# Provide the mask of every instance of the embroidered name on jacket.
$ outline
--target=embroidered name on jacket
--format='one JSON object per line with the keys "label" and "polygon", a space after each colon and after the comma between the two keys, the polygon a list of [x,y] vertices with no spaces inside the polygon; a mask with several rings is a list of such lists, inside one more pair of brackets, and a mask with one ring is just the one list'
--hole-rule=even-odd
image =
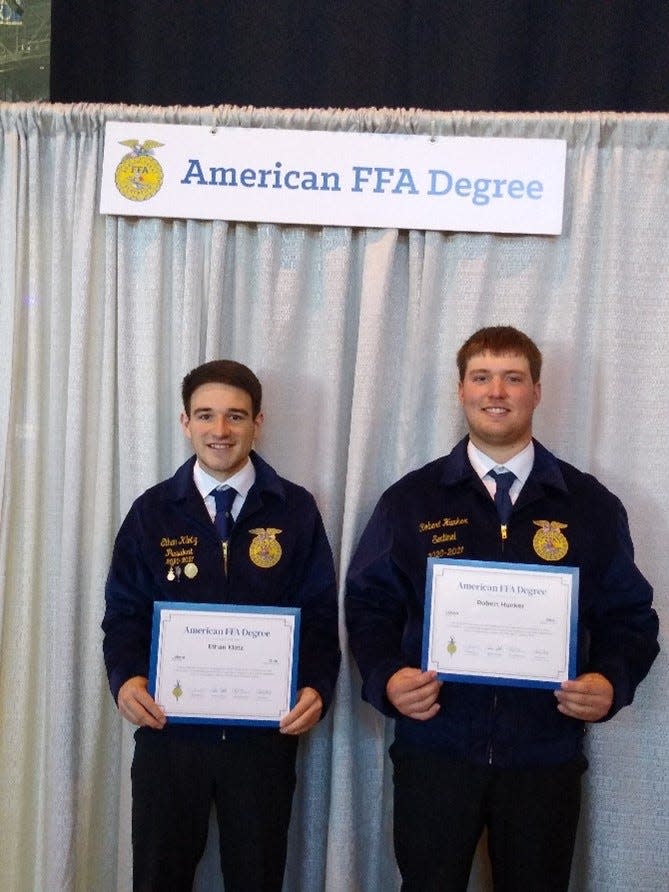
{"label": "embroidered name on jacket", "polygon": [[184,534],[173,537],[161,537],[160,546],[163,551],[166,569],[166,577],[169,582],[180,581],[182,575],[188,579],[192,579],[198,574],[198,568],[195,562],[195,548],[198,543],[198,536]]}
{"label": "embroidered name on jacket", "polygon": [[437,519],[421,521],[418,525],[418,533],[430,533],[430,545],[441,545],[442,547],[428,551],[428,557],[455,557],[464,554],[464,546],[458,543],[458,528],[469,523],[469,518],[457,516],[459,517],[441,517]]}

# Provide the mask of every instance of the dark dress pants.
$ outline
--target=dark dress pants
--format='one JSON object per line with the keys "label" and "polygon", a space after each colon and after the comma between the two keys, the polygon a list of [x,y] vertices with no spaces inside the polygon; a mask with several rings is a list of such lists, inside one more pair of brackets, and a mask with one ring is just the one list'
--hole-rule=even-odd
{"label": "dark dress pants", "polygon": [[401,753],[393,746],[391,751],[394,767],[394,833],[396,858],[402,875],[402,892],[466,892],[474,854],[482,832],[486,827],[495,892],[564,892],[568,889],[571,863],[580,808],[581,775],[588,764],[583,756],[563,765],[520,770],[473,765],[452,761],[435,752]]}
{"label": "dark dress pants", "polygon": [[137,733],[132,771],[132,794],[133,889],[137,892],[191,892],[197,866],[205,849],[211,806],[215,802],[219,827],[221,864],[226,892],[281,892],[284,873],[288,831],[295,780],[295,764],[298,740],[272,731],[251,731],[226,739],[203,736],[191,737],[143,729]]}

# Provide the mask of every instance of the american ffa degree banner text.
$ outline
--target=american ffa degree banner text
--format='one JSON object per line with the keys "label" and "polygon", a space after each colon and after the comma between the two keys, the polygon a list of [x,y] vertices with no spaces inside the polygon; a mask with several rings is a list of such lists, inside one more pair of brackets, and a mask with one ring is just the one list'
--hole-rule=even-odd
{"label": "american ffa degree banner text", "polygon": [[566,144],[563,140],[491,138],[236,128],[121,122],[106,122],[100,213],[121,215],[323,225],[506,233],[559,234],[562,229]]}

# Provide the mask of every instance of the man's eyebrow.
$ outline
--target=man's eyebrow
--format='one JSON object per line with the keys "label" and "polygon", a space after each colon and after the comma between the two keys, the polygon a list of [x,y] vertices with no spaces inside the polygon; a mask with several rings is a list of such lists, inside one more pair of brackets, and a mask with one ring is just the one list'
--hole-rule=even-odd
{"label": "man's eyebrow", "polygon": [[[249,417],[249,411],[243,408],[227,407],[222,411],[226,414],[231,413],[242,414]],[[212,407],[198,407],[192,410],[193,414],[204,413],[210,413],[218,411]]]}
{"label": "man's eyebrow", "polygon": [[[502,374],[528,374],[527,370],[520,368],[511,367],[500,370]],[[468,369],[467,374],[490,373],[494,370],[488,367],[477,367]]]}

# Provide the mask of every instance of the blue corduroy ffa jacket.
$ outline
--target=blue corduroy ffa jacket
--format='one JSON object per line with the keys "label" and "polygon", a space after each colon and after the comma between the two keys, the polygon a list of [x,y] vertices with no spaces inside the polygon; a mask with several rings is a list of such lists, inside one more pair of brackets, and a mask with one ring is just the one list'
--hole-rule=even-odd
{"label": "blue corduroy ffa jacket", "polygon": [[[384,714],[396,718],[396,747],[439,749],[453,758],[502,767],[525,767],[558,764],[576,756],[582,747],[584,724],[559,713],[553,690],[444,682],[440,694],[440,712],[424,723],[399,715],[385,695],[387,681],[400,667],[420,667],[427,557],[577,566],[580,574],[578,672],[601,672],[614,686],[614,701],[607,719],[632,700],[637,685],[645,677],[659,649],[657,616],[652,607],[652,588],[635,565],[626,512],[620,501],[593,477],[556,458],[535,440],[535,466],[516,500],[504,541],[494,503],[468,460],[466,437],[450,453],[405,476],[383,494],[362,536],[349,569],[346,604],[350,646],[363,677],[363,697]],[[537,534],[546,522],[558,524],[560,548],[553,552]]]}
{"label": "blue corduroy ffa jacket", "polygon": [[[106,587],[106,610],[103,622],[105,662],[112,694],[116,700],[121,685],[134,675],[148,676],[153,605],[156,600],[207,603],[301,607],[298,689],[307,685],[319,691],[324,704],[323,715],[332,699],[340,661],[335,576],[332,555],[315,501],[307,490],[282,478],[257,454],[251,453],[257,476],[234,526],[229,542],[226,574],[219,537],[193,480],[194,456],[181,466],[172,477],[149,489],[134,502],[118,533]],[[280,546],[280,558],[271,566],[258,558],[258,533],[268,529]],[[255,562],[251,547],[255,540]]]}

